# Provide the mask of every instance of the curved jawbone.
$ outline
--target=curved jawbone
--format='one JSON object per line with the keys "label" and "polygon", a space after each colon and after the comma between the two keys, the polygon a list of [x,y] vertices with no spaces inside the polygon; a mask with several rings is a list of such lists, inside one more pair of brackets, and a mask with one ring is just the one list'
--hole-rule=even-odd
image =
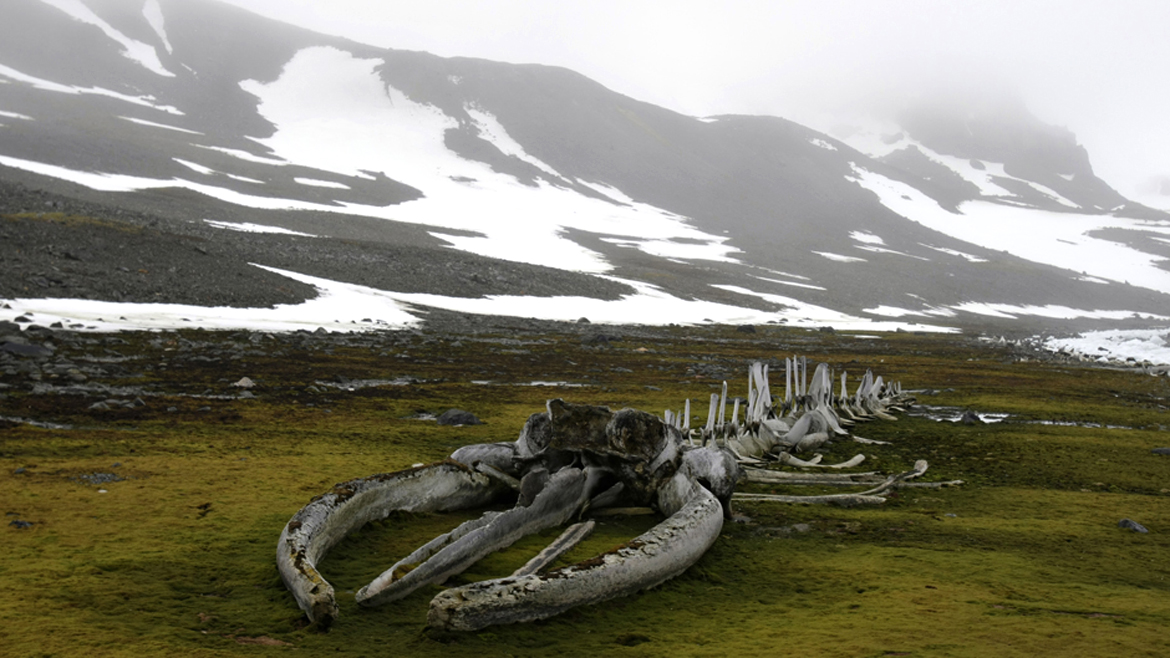
{"label": "curved jawbone", "polygon": [[423,512],[452,511],[486,505],[507,491],[507,487],[459,462],[449,459],[430,465],[357,479],[336,485],[331,491],[317,497],[293,516],[282,532],[277,546],[277,566],[283,581],[311,622],[326,628],[339,616],[333,588],[315,568],[319,560],[345,536],[369,522],[382,519],[394,511]]}
{"label": "curved jawbone", "polygon": [[553,616],[577,606],[596,603],[650,588],[678,575],[700,559],[718,537],[723,525],[723,510],[720,501],[708,489],[695,484],[683,506],[657,526],[615,550],[575,564],[544,573],[483,581],[443,591],[431,601],[427,625],[450,630],[473,631],[492,625],[532,621]]}

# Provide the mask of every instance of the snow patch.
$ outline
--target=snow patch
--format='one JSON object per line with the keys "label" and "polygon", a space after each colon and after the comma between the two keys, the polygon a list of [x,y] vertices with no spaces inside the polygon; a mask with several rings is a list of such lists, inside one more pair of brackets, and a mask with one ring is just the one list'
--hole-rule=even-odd
{"label": "snow patch", "polygon": [[277,166],[285,166],[289,164],[287,161],[255,155],[247,151],[236,149],[221,147],[202,145],[194,145],[206,149],[216,151],[236,158],[247,162]]}
{"label": "snow patch", "polygon": [[34,118],[22,114],[0,110],[0,117],[16,119],[32,121]]}
{"label": "snow patch", "polygon": [[215,170],[209,168],[202,165],[177,158],[171,158],[176,162],[184,166],[189,168],[198,173],[206,175],[216,174]]}
{"label": "snow patch", "polygon": [[855,257],[847,256],[830,252],[813,251],[812,253],[816,254],[833,261],[846,263],[857,262],[866,262],[866,259]]}
{"label": "snow patch", "polygon": [[1080,210],[1080,206],[1067,199],[1051,188],[1042,184],[1031,181],[1025,181],[1033,188],[1064,206]]}
{"label": "snow patch", "polygon": [[1074,279],[1082,282],[1086,282],[1102,284],[1108,284],[1112,282],[1106,280],[1095,277],[1087,276],[1078,276]]}
{"label": "snow patch", "polygon": [[187,129],[165,124],[154,122],[133,117],[119,116],[118,118],[140,125],[151,127],[161,128],[184,133],[196,135],[203,135],[203,133]]}
{"label": "snow patch", "polygon": [[930,259],[920,256],[910,254],[903,252],[874,245],[864,245],[856,245],[857,249],[874,253],[881,253],[901,256],[929,262]]}
{"label": "snow patch", "polygon": [[880,237],[871,233],[863,231],[852,231],[849,236],[854,240],[868,244],[879,245],[885,245],[884,240]]}
{"label": "snow patch", "polygon": [[897,318],[909,315],[922,316],[926,316],[924,312],[884,305],[876,307],[863,309],[862,312],[874,315]]}
{"label": "snow patch", "polygon": [[1044,343],[1045,348],[1052,351],[1065,351],[1079,354],[1094,359],[1103,356],[1120,361],[1130,358],[1140,361],[1147,361],[1160,365],[1170,365],[1170,328],[1165,327],[1158,329],[1136,330],[1111,330],[1088,332],[1074,337],[1064,338],[1049,338]]}
{"label": "snow patch", "polygon": [[759,266],[753,266],[754,269],[757,269],[774,275],[787,277],[804,281],[811,281],[810,277],[787,272],[781,271]]}
{"label": "snow patch", "polygon": [[163,14],[160,6],[158,0],[146,0],[143,10],[144,17],[158,36],[169,54],[173,54],[173,48],[166,34]]}
{"label": "snow patch", "polygon": [[712,248],[718,246],[708,243],[699,244],[678,242],[667,240],[637,240],[626,238],[601,238],[601,241],[624,247],[634,248],[648,254],[663,258],[687,260],[707,260],[732,263],[737,263],[737,260],[728,255],[733,252],[739,252],[737,248],[729,247],[722,249]]}
{"label": "snow patch", "polygon": [[946,308],[939,308],[931,307],[926,309],[914,310],[885,305],[882,305],[872,308],[863,309],[863,312],[874,315],[897,318],[909,315],[928,317],[954,317],[958,314],[951,310]]}
{"label": "snow patch", "polygon": [[919,243],[920,245],[939,252],[950,255],[961,257],[972,263],[980,263],[989,262],[988,260],[971,254],[951,249],[939,247],[923,243]]}
{"label": "snow patch", "polygon": [[318,237],[317,235],[295,231],[281,227],[251,223],[237,223],[205,219],[203,221],[212,227],[242,232],[255,233],[276,234],[309,237]]}
{"label": "snow patch", "polygon": [[0,64],[0,75],[19,82],[23,82],[41,90],[77,95],[82,94],[104,96],[147,107],[172,114],[181,116],[185,113],[174,107],[156,104],[154,96],[133,96],[98,87],[83,88],[61,84],[26,74],[4,65]]}
{"label": "snow patch", "polygon": [[810,140],[810,143],[817,147],[831,151],[838,151],[837,147],[830,143],[822,139],[818,138],[814,138]]}
{"label": "snow patch", "polygon": [[294,177],[294,182],[304,185],[317,187],[348,190],[352,188],[342,183],[331,181],[310,178],[298,177]]}
{"label": "snow patch", "polygon": [[165,77],[175,77],[173,73],[166,69],[162,64],[155,49],[150,45],[129,38],[101,18],[79,0],[41,0],[42,2],[58,9],[77,20],[97,27],[108,37],[123,47],[122,55],[158,75]]}
{"label": "snow patch", "polygon": [[824,287],[810,284],[783,280],[755,275],[748,275],[757,279],[770,282],[789,286],[822,291],[827,290]]}

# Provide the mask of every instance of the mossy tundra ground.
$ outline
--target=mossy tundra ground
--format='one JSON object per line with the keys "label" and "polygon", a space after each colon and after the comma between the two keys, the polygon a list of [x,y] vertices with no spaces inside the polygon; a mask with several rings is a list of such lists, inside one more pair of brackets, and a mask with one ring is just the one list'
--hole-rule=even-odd
{"label": "mossy tundra ground", "polygon": [[[0,499],[4,508],[0,654],[15,656],[261,655],[300,651],[312,655],[474,655],[1162,656],[1170,654],[1170,458],[1150,451],[1170,444],[1170,380],[1132,372],[1039,361],[963,337],[899,334],[870,337],[768,327],[751,334],[717,327],[636,331],[619,340],[583,340],[579,331],[402,332],[351,338],[192,332],[85,336],[71,347],[76,362],[105,365],[104,385],[140,392],[146,405],[91,409],[96,397],[50,390],[51,374],[36,392],[17,375],[3,375],[0,416],[59,424],[49,427],[0,420]],[[471,515],[396,515],[366,527],[335,548],[321,566],[340,594],[341,617],[328,633],[309,627],[274,569],[276,539],[293,512],[337,482],[441,459],[462,444],[515,439],[525,419],[551,398],[660,412],[692,398],[697,424],[706,413],[705,399],[725,379],[742,396],[748,363],[798,353],[859,375],[867,368],[920,390],[919,403],[1010,414],[1005,422],[967,426],[913,415],[861,425],[855,433],[891,446],[839,441],[825,452],[827,462],[866,453],[866,468],[897,472],[922,457],[932,464],[924,480],[965,480],[960,488],[900,491],[883,506],[858,508],[741,503],[714,547],[683,575],[649,591],[538,622],[464,634],[428,632],[424,620],[435,586],[379,609],[358,608],[351,593],[419,544]],[[656,522],[652,517],[610,518],[566,559],[576,561],[618,545]],[[483,560],[456,582],[508,574],[557,533],[553,530]],[[479,426],[445,427],[418,416],[463,408],[486,421]],[[256,381],[255,399],[241,399],[229,384],[245,376]],[[1150,529],[1145,535],[1117,527],[1127,517]],[[103,483],[96,472],[124,478]]]}

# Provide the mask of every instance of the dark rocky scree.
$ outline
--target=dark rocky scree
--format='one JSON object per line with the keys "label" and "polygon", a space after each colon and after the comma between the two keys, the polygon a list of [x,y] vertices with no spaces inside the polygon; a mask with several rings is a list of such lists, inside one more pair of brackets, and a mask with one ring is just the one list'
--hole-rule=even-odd
{"label": "dark rocky scree", "polygon": [[[362,349],[385,361],[390,369],[411,367],[411,346],[440,342],[456,349],[475,342],[507,358],[522,358],[538,334],[553,331],[581,335],[586,349],[605,351],[610,342],[669,330],[640,327],[607,326],[608,340],[594,347],[585,341],[597,331],[586,324],[545,322],[493,316],[472,316],[435,311],[422,329],[361,333],[330,332],[323,329],[288,333],[175,331],[121,335],[77,332],[64,327],[46,327],[36,324],[35,315],[20,323],[0,322],[0,423],[30,422],[47,427],[58,427],[55,420],[72,414],[133,420],[137,415],[176,411],[206,413],[226,402],[274,394],[303,395],[304,406],[328,412],[333,396],[360,392],[366,380],[349,378],[346,373],[312,373],[318,379],[296,391],[278,391],[248,370],[248,359],[296,359],[297,354],[316,353],[331,355],[338,349]],[[468,425],[482,422],[471,413],[457,409],[429,411],[445,424]],[[422,382],[408,376],[396,379],[371,381],[371,385],[416,385]],[[600,377],[605,374],[596,367],[580,367],[581,377]],[[187,399],[191,402],[176,408],[174,398]],[[480,372],[475,375],[489,378],[498,373]],[[136,385],[135,380],[162,382]],[[249,387],[239,383],[248,375]]]}
{"label": "dark rocky scree", "polygon": [[[362,333],[330,332],[322,329],[289,333],[174,331],[117,335],[77,332],[67,328],[37,326],[35,315],[20,323],[0,322],[0,423],[29,422],[51,428],[77,417],[131,420],[160,413],[224,413],[232,401],[275,395],[291,399],[306,408],[328,413],[337,396],[360,395],[367,386],[417,386],[426,384],[414,374],[413,350],[441,344],[445,350],[482,349],[504,361],[528,358],[532,346],[545,343],[551,334],[579,344],[582,350],[599,354],[630,349],[625,345],[641,339],[688,339],[680,327],[606,326],[604,335],[591,323],[561,323],[494,316],[469,315],[433,310],[419,329]],[[663,381],[729,381],[742,375],[742,360],[711,355],[703,346],[726,341],[758,343],[758,354],[775,354],[777,339],[768,332],[723,338],[709,330],[696,337],[694,354],[683,364],[653,366]],[[278,387],[264,381],[262,372],[250,370],[249,360],[295,364],[306,354],[332,355],[340,350],[360,350],[386,365],[372,380],[369,373],[316,371],[305,365],[301,385]],[[633,372],[613,360],[599,367],[598,363],[576,362],[564,365],[572,381],[605,387],[614,375]],[[474,414],[456,409],[419,410],[419,416],[464,426],[478,422]],[[785,330],[784,349],[798,351],[805,342],[816,340],[817,333]],[[460,374],[469,378],[506,382],[506,371],[480,367]],[[782,356],[768,359],[773,372],[781,372]],[[457,364],[457,353],[446,360]],[[398,373],[387,380],[384,372]]]}

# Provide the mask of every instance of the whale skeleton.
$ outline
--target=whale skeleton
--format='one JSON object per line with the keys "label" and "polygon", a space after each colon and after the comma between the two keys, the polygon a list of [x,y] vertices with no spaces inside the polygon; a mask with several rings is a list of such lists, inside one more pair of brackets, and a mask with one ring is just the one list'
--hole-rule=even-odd
{"label": "whale skeleton", "polygon": [[839,464],[822,464],[819,452],[806,459],[797,456],[817,449],[837,437],[845,437],[862,444],[883,444],[888,443],[852,435],[848,429],[861,422],[879,419],[892,421],[915,400],[898,382],[887,383],[868,368],[851,396],[848,391],[848,374],[841,372],[839,393],[834,394],[834,375],[827,363],[819,363],[809,378],[807,357],[785,358],[785,393],[780,399],[771,395],[768,363],[754,362],[748,368],[748,383],[743,422],[739,418],[741,398],[734,398],[730,420],[724,415],[728,400],[728,386],[724,381],[721,394],[712,394],[706,425],[693,430],[689,427],[690,399],[686,400],[683,412],[667,410],[663,416],[696,445],[714,444],[731,451],[743,469],[742,481],[763,484],[838,486],[874,485],[871,489],[856,493],[807,496],[735,493],[734,500],[770,501],[794,503],[851,505],[883,503],[884,495],[897,488],[953,486],[963,482],[913,483],[907,481],[923,474],[928,466],[925,461],[918,461],[910,471],[883,479],[875,473],[835,474],[792,474],[766,469],[770,463],[800,468],[841,470],[859,466],[866,458],[860,453]]}
{"label": "whale skeleton", "polygon": [[[914,399],[896,382],[887,383],[868,369],[861,378],[853,395],[848,394],[848,375],[843,371],[840,376],[840,393],[834,394],[834,377],[827,363],[819,363],[809,378],[807,357],[785,358],[785,392],[781,400],[771,394],[768,363],[756,362],[749,365],[746,398],[733,398],[731,416],[727,419],[728,385],[724,381],[721,394],[711,394],[707,422],[703,427],[692,430],[690,426],[691,400],[686,400],[683,411],[665,410],[665,421],[687,435],[691,442],[703,445],[713,441],[729,449],[744,466],[757,466],[772,461],[798,466],[815,466],[815,462],[799,459],[795,455],[812,451],[836,437],[849,436],[858,443],[882,443],[851,435],[849,430],[857,423],[877,419],[893,421]],[[742,422],[739,417],[741,408],[745,411]]]}
{"label": "whale skeleton", "polygon": [[[712,546],[731,512],[731,500],[851,504],[882,503],[884,494],[925,473],[928,463],[919,460],[910,471],[884,477],[875,472],[844,473],[864,460],[862,454],[840,464],[822,465],[818,454],[806,460],[795,456],[847,432],[837,409],[857,420],[880,417],[910,400],[900,389],[867,372],[853,396],[832,396],[832,378],[825,364],[817,365],[809,381],[806,359],[787,359],[785,396],[779,403],[769,390],[767,364],[750,365],[747,400],[733,400],[730,419],[726,414],[728,387],[712,397],[706,426],[690,430],[690,400],[681,412],[667,412],[665,421],[647,412],[548,401],[545,412],[531,415],[516,441],[463,446],[442,462],[343,482],[313,499],[289,520],[277,541],[277,565],[281,578],[311,622],[327,629],[339,615],[334,589],[316,567],[325,554],[348,534],[395,511],[440,512],[474,508],[515,497],[517,505],[503,512],[489,511],[424,544],[361,588],[354,597],[360,606],[374,606],[400,599],[425,586],[442,583],[492,552],[503,549],[524,536],[578,520],[534,558],[511,575],[443,590],[431,600],[427,624],[449,630],[477,630],[490,625],[530,621],[552,616],[576,606],[595,603],[650,588],[685,571]],[[568,566],[549,568],[555,561],[589,535],[594,523],[583,516],[643,512],[661,513],[663,520],[649,531],[606,553]],[[869,487],[860,492],[811,496],[733,493],[740,481],[770,484]],[[835,472],[791,473],[754,467],[768,463]]]}

